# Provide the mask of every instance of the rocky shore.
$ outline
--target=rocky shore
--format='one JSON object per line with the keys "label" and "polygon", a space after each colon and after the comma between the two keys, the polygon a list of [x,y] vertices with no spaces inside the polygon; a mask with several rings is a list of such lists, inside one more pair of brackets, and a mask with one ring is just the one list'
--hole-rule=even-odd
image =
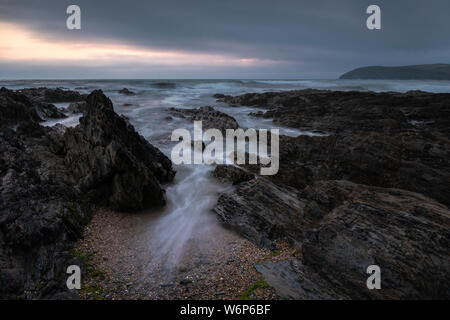
{"label": "rocky shore", "polygon": [[[220,103],[264,109],[248,116],[273,119],[273,124],[321,134],[316,136],[280,136],[279,172],[273,176],[260,176],[258,165],[227,166],[219,164],[210,174],[224,186],[213,209],[214,215],[204,217],[225,223],[228,229],[214,223],[191,239],[183,250],[177,270],[168,275],[168,270],[143,258],[155,253],[144,234],[150,230],[152,216],[138,211],[164,206],[167,201],[163,184],[173,181],[175,174],[170,159],[136,132],[126,117],[116,113],[110,100],[98,89],[86,96],[74,91],[46,88],[11,90],[0,88],[0,299],[63,299],[80,298],[79,293],[66,290],[66,267],[72,264],[80,265],[88,279],[80,293],[82,298],[93,299],[275,299],[450,299],[450,199],[450,94],[435,94],[417,91],[403,93],[345,92],[317,90],[253,93],[238,96],[214,95]],[[202,120],[203,128],[236,129],[240,127],[236,119],[209,106],[196,109],[170,108],[167,114],[192,121]],[[77,126],[70,128],[59,125],[48,127],[40,125],[44,120],[62,118],[74,114],[83,114]],[[381,290],[369,290],[366,285],[368,265],[378,265],[381,269]],[[71,102],[66,109],[55,107],[56,102]],[[133,95],[131,91],[122,89],[123,96]]]}
{"label": "rocky shore", "polygon": [[[69,252],[73,243],[81,237],[85,226],[99,206],[106,206],[119,210],[134,211],[144,208],[163,205],[166,199],[161,184],[172,180],[174,176],[171,161],[136,132],[126,120],[115,113],[111,101],[98,89],[87,96],[71,91],[43,88],[12,91],[1,87],[0,92],[0,245],[0,298],[19,299],[72,298],[78,296],[73,292],[67,292],[65,269],[72,264],[84,265],[82,261]],[[86,101],[80,124],[74,128],[66,128],[60,125],[45,127],[38,124],[45,119],[65,116],[51,102]]]}
{"label": "rocky shore", "polygon": [[[392,93],[352,92],[338,92],[318,90],[304,90],[235,96],[215,95],[222,103],[267,109],[263,116],[273,119],[275,124],[319,132],[328,132],[327,136],[280,137],[280,169],[277,175],[259,178],[254,166],[217,168],[214,175],[237,186],[221,195],[214,210],[223,221],[235,230],[258,245],[271,248],[274,241],[286,240],[301,252],[301,258],[274,263],[264,263],[256,266],[281,297],[297,299],[449,299],[450,255],[448,250],[450,241],[450,212],[448,208],[450,189],[449,145],[450,94],[434,94],[422,92]],[[382,290],[368,290],[366,286],[367,275],[366,270],[369,265],[379,265],[382,271]]]}

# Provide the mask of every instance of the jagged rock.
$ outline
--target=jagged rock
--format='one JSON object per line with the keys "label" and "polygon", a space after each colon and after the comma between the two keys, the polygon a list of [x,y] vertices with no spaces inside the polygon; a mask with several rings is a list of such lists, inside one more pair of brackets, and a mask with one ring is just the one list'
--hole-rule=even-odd
{"label": "jagged rock", "polygon": [[165,204],[164,190],[160,184],[172,180],[174,175],[171,161],[136,132],[132,126],[114,112],[112,102],[98,90],[93,92],[86,98],[87,106],[78,126],[74,128],[68,128],[64,135],[64,141],[67,153],[65,159],[67,165],[71,170],[77,188],[87,195],[91,199],[97,199],[118,210],[139,210],[154,205],[161,205]]}
{"label": "jagged rock", "polygon": [[190,121],[202,121],[202,126],[203,130],[214,128],[219,130],[225,133],[227,129],[238,129],[239,125],[236,120],[232,117],[222,112],[216,110],[212,107],[208,106],[204,106],[197,109],[189,109],[173,108],[169,108],[169,111],[172,115],[184,118],[185,117]]}
{"label": "jagged rock", "polygon": [[[450,133],[450,94],[445,93],[439,94],[420,92],[394,93],[382,93],[351,91],[333,91],[308,89],[293,91],[257,93],[250,93],[235,97],[231,96],[221,97],[221,101],[231,104],[270,109],[266,116],[272,116],[275,124],[298,128],[303,130],[333,132],[364,132],[368,131],[387,132],[398,132],[406,130],[431,129],[438,129],[449,137]],[[420,121],[420,128],[412,125],[412,121]]]}
{"label": "jagged rock", "polygon": [[0,126],[8,126],[16,124],[22,121],[43,121],[47,118],[62,118],[66,116],[53,105],[30,100],[29,98],[24,95],[2,87],[0,90]]}
{"label": "jagged rock", "polygon": [[[448,208],[431,199],[419,194],[398,189],[387,189],[365,186],[342,181],[318,182],[306,189],[303,196],[312,201],[312,206],[319,216],[324,215],[317,226],[309,234],[302,248],[304,264],[321,274],[337,288],[354,299],[369,298],[398,299],[448,299],[450,295],[450,262],[448,248],[450,241],[450,212]],[[366,285],[367,276],[366,271],[369,265],[378,265],[381,269],[381,290],[367,290]]]}
{"label": "jagged rock", "polygon": [[17,92],[25,95],[32,100],[40,102],[54,103],[59,102],[73,102],[82,101],[86,99],[87,94],[80,94],[79,92],[68,90],[64,90],[60,88],[53,89],[49,88],[41,87],[43,88],[29,88],[17,90]]}
{"label": "jagged rock", "polygon": [[[420,298],[449,298],[450,289],[450,262],[448,248],[450,241],[450,212],[448,208],[431,199],[419,194],[403,190],[372,187],[345,181],[318,181],[301,192],[276,185],[263,178],[240,183],[235,190],[221,195],[214,210],[222,220],[242,235],[260,245],[270,246],[272,240],[287,240],[302,251],[302,262],[308,270],[294,271],[309,274],[308,283],[323,289],[305,290],[304,284],[291,285],[289,291],[298,289],[298,296],[313,299],[331,296],[335,298],[348,297],[356,299],[388,298],[393,299]],[[368,290],[366,286],[367,275],[366,270],[369,265],[380,265],[382,272],[382,290]],[[319,274],[320,282],[314,280]]]}
{"label": "jagged rock", "polygon": [[291,242],[300,244],[299,240],[303,239],[302,211],[306,204],[298,200],[299,192],[293,188],[278,186],[263,177],[238,184],[236,188],[231,192],[221,194],[216,205],[213,210],[219,217],[224,222],[229,225],[243,236],[253,241],[259,245],[271,248],[274,240],[288,240]]}
{"label": "jagged rock", "polygon": [[[80,126],[69,129],[59,124],[51,128],[40,126],[31,111],[34,102],[21,93],[0,89],[0,111],[8,116],[8,124],[16,128],[0,127],[0,299],[24,299],[72,297],[74,293],[68,293],[66,285],[66,268],[73,264],[83,267],[83,262],[68,253],[72,243],[81,237],[85,226],[92,216],[92,206],[105,199],[110,205],[121,208],[124,201],[130,201],[125,209],[133,210],[152,205],[158,205],[164,202],[163,193],[160,183],[172,179],[174,174],[169,160],[134,131],[133,127],[114,112],[110,101],[99,91],[95,91],[90,95]],[[100,201],[90,198],[95,193]],[[131,196],[131,191],[137,195]]]}
{"label": "jagged rock", "polygon": [[91,213],[90,207],[79,202],[70,185],[69,178],[63,157],[55,154],[50,146],[53,144],[52,129],[41,127],[34,122],[29,121],[19,125],[17,131],[3,129],[0,134],[0,298],[41,298],[52,292],[65,290],[65,269],[70,263],[71,256],[63,252],[69,248],[70,243],[82,235],[83,227],[89,220]]}
{"label": "jagged rock", "polygon": [[67,112],[69,112],[73,114],[82,113],[83,113],[87,105],[86,101],[79,101],[81,102],[76,102],[70,103],[68,107],[67,108]]}
{"label": "jagged rock", "polygon": [[119,90],[119,93],[127,95],[134,95],[135,93],[126,88],[122,88],[124,89]]}
{"label": "jagged rock", "polygon": [[[449,156],[450,142],[446,137],[438,133],[422,132],[408,132],[391,135],[371,132],[358,134],[341,134],[323,137],[300,136],[296,138],[284,136],[280,136],[279,172],[270,178],[296,188],[301,189],[317,180],[344,179],[359,183],[383,187],[399,188],[422,193],[449,206],[450,182],[450,166],[447,160]],[[256,168],[246,166],[251,170]]]}
{"label": "jagged rock", "polygon": [[226,95],[218,93],[217,93],[212,96],[217,99],[222,99],[226,98]]}
{"label": "jagged rock", "polygon": [[211,174],[218,179],[223,182],[230,182],[234,185],[238,184],[242,182],[248,181],[254,178],[254,174],[250,173],[251,172],[246,171],[239,167],[231,165],[217,165],[215,169]]}
{"label": "jagged rock", "polygon": [[324,300],[349,299],[349,296],[343,294],[339,288],[335,288],[318,274],[310,269],[304,266],[301,260],[295,259],[290,259],[277,262],[263,262],[255,265],[256,270],[262,274],[265,280],[271,287],[275,289],[277,294],[281,299],[292,300]]}

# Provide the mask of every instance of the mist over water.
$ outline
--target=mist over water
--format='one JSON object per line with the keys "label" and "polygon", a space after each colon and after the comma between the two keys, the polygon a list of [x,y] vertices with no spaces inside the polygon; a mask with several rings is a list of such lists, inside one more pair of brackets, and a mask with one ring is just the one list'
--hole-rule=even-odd
{"label": "mist over water", "polygon": [[[216,102],[212,95],[218,93],[235,95],[252,92],[278,91],[311,88],[339,90],[405,91],[412,90],[421,90],[435,92],[450,92],[450,81],[415,81],[327,80],[75,80],[37,81],[1,81],[0,85],[12,89],[18,89],[26,87],[60,87],[86,93],[99,88],[113,101],[115,111],[126,116],[135,127],[137,131],[169,157],[174,143],[170,141],[172,131],[179,128],[193,129],[193,124],[181,118],[169,117],[167,109],[171,107],[182,108],[194,108],[209,105],[234,117],[241,126],[247,128],[264,129],[279,128],[281,134],[295,136],[302,134],[311,134],[296,129],[275,127],[269,119],[250,117],[248,113],[257,111],[257,108],[239,107],[231,107],[225,104]],[[215,166],[203,164],[174,166],[177,173],[174,182],[166,186],[167,204],[164,208],[146,213],[146,220],[142,221],[142,235],[145,243],[143,257],[148,270],[153,269],[156,264],[169,271],[176,267],[186,254],[186,246],[196,239],[213,247],[218,234],[222,229],[217,218],[211,211],[217,200],[219,193],[230,187],[217,183],[210,175]],[[53,125],[58,122],[70,126],[77,125],[79,115],[74,115],[66,119],[48,121],[45,125]],[[128,96],[117,92],[125,87],[137,94]],[[65,107],[69,104],[57,104],[58,107]]]}

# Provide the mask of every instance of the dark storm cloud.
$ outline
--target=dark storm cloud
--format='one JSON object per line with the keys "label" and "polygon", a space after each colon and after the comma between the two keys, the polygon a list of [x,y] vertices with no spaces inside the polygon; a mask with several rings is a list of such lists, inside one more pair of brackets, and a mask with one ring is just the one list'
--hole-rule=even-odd
{"label": "dark storm cloud", "polygon": [[[247,78],[258,77],[301,78],[336,77],[341,73],[358,66],[369,65],[403,65],[407,64],[449,62],[450,46],[448,39],[450,24],[448,17],[450,2],[438,0],[423,1],[415,0],[362,0],[268,1],[264,0],[218,1],[185,0],[143,1],[130,0],[124,1],[42,1],[0,0],[0,21],[19,23],[38,32],[48,39],[71,41],[117,42],[163,49],[202,52],[238,57],[268,59],[281,62],[279,64],[246,68],[217,68],[212,70],[218,74],[211,75],[210,70],[192,68],[184,70],[154,70],[157,74],[182,77],[240,77]],[[65,10],[70,3],[80,5],[82,13],[82,31],[68,31],[65,26],[66,15]],[[366,8],[371,4],[380,5],[382,12],[382,31],[371,31],[366,28]],[[35,70],[37,76],[45,69],[41,66],[17,66],[17,71]],[[14,72],[14,65],[2,65],[5,73]],[[120,76],[121,71],[117,69],[117,75],[112,70],[107,76]],[[63,72],[54,67],[54,73]]]}

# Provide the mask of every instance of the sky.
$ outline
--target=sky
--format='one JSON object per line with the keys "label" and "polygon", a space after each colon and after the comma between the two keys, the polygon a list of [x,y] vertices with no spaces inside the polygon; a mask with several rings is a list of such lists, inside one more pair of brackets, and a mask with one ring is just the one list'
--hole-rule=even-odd
{"label": "sky", "polygon": [[[371,65],[387,66],[432,63],[450,63],[450,18],[450,1],[446,0],[294,0],[238,0],[117,0],[113,1],[95,0],[0,0],[0,79],[178,79],[333,79],[354,68]],[[81,10],[81,30],[69,30],[66,26],[67,6],[77,4]],[[367,7],[374,4],[381,8],[381,30],[370,30],[366,27]]]}

